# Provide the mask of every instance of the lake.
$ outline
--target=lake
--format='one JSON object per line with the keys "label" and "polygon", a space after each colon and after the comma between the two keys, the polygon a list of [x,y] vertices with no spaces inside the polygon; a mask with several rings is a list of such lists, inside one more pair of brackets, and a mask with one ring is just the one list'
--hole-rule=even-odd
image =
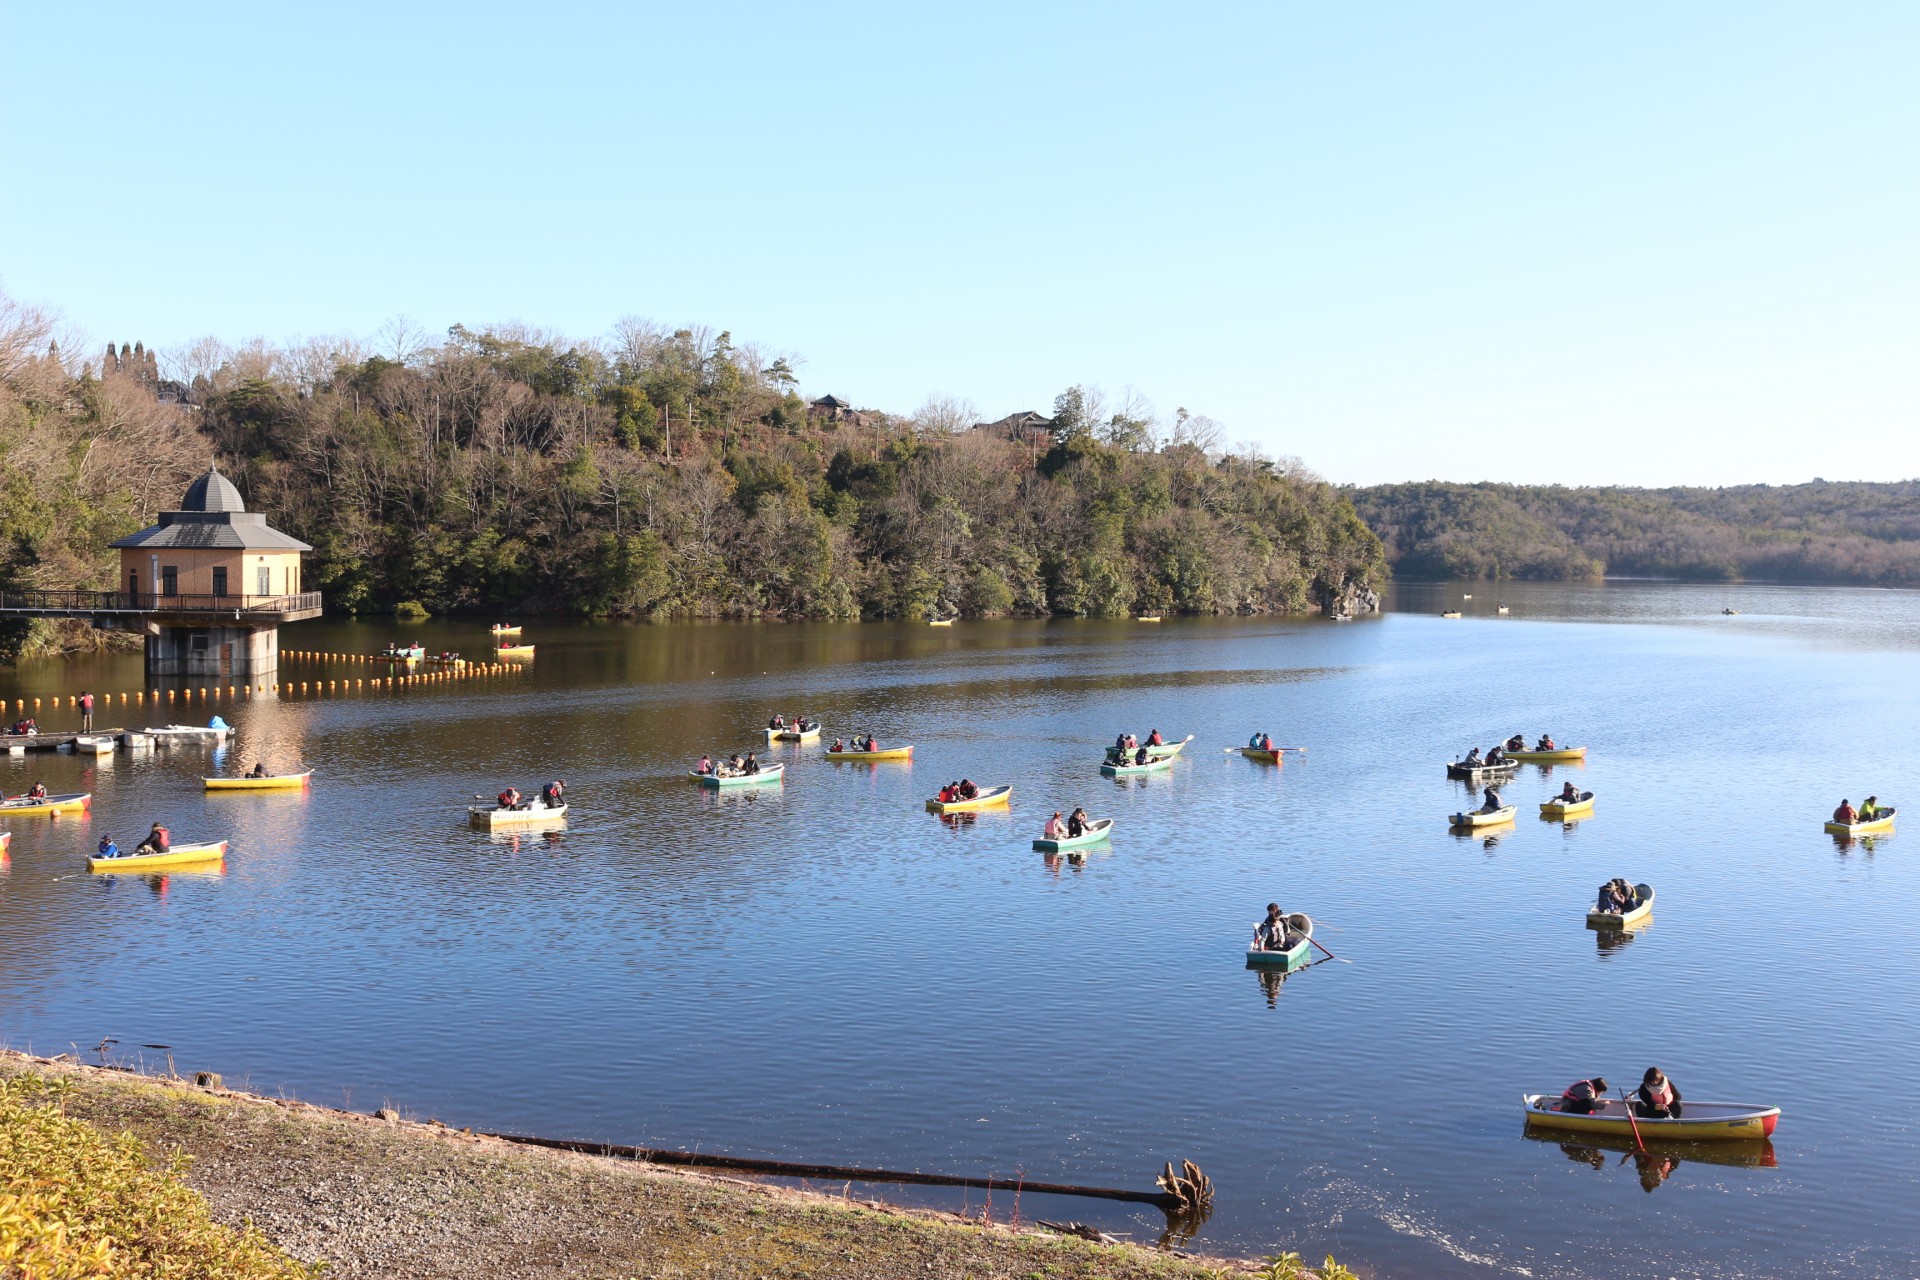
{"label": "lake", "polygon": [[[229,1084],[367,1111],[384,1104],[455,1125],[760,1156],[1148,1189],[1165,1160],[1194,1159],[1216,1182],[1216,1209],[1190,1247],[1245,1255],[1289,1248],[1389,1277],[1913,1276],[1920,1261],[1906,1081],[1920,1047],[1913,912],[1920,899],[1920,832],[1847,845],[1820,830],[1841,797],[1920,807],[1920,595],[1859,589],[1608,584],[1399,584],[1384,617],[1201,620],[634,626],[527,621],[539,656],[527,675],[398,692],[218,705],[238,729],[231,748],[0,759],[6,790],[94,791],[85,818],[18,818],[0,889],[0,1033],[11,1046],[124,1061],[221,1071]],[[1598,1073],[1628,1088],[1656,1063],[1694,1100],[1762,1101],[1785,1109],[1766,1161],[1638,1160],[1630,1150],[1527,1138],[1519,1098]],[[781,787],[715,797],[683,776],[700,752],[755,748],[774,709],[917,748],[911,765],[830,764],[816,743],[768,751],[791,766]],[[1490,838],[1451,835],[1445,816],[1474,802],[1442,763],[1518,731],[1591,748],[1584,767],[1529,768],[1506,790],[1520,821]],[[82,859],[104,832],[129,845],[158,817],[181,839],[224,835],[233,846],[220,874],[89,878]],[[512,781],[525,790],[564,776],[575,808],[564,832],[504,839],[467,829],[464,806]],[[1279,981],[1244,968],[1244,946],[1267,901],[1312,914],[1332,961]],[[483,625],[320,622],[287,629],[286,647],[371,654],[394,635],[481,653]],[[140,688],[137,656],[35,664],[0,680],[6,697]],[[1097,776],[1103,743],[1154,728],[1194,740],[1169,774],[1118,782]],[[1074,863],[1029,851],[1047,815],[1077,805],[1117,820],[1111,846]],[[1623,939],[1582,926],[1597,885],[1616,874],[1657,887],[1652,923]],[[1078,1218],[1151,1242],[1164,1224],[1148,1206],[1026,1197],[1022,1217]],[[318,770],[308,795],[205,795],[198,778],[256,761]],[[942,821],[921,802],[958,776],[1015,786],[1011,809]],[[1569,826],[1537,819],[1537,805],[1569,777],[1598,796],[1594,817]],[[1223,753],[1257,729],[1309,750],[1274,768]],[[894,1198],[980,1210],[982,1194],[893,1190]],[[288,659],[282,678],[370,673]],[[112,707],[109,725],[190,718]]]}

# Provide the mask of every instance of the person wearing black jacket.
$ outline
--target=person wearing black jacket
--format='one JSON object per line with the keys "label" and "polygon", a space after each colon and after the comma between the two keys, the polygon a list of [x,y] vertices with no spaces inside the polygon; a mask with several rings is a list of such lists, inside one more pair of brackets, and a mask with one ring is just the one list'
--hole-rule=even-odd
{"label": "person wearing black jacket", "polygon": [[1649,1067],[1645,1072],[1642,1083],[1632,1096],[1636,1116],[1647,1119],[1662,1118],[1679,1118],[1682,1113],[1682,1101],[1680,1091],[1657,1067]]}

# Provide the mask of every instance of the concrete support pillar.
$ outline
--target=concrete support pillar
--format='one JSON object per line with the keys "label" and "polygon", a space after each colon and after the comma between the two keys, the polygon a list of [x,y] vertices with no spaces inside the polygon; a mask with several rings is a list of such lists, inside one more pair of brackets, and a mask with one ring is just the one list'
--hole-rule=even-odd
{"label": "concrete support pillar", "polygon": [[150,627],[146,640],[146,673],[151,677],[201,677],[216,679],[229,677],[237,682],[271,683],[276,678],[279,652],[277,628],[251,628],[243,626],[191,626],[159,625]]}

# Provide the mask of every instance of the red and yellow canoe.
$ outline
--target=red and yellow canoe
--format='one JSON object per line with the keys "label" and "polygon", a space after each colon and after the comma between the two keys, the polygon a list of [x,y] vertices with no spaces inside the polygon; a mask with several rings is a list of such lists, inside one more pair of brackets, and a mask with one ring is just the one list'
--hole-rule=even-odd
{"label": "red and yellow canoe", "polygon": [[1643,1139],[1699,1141],[1753,1141],[1773,1135],[1781,1109],[1758,1104],[1684,1101],[1680,1118],[1664,1119],[1630,1118],[1621,1099],[1608,1100],[1600,1110],[1589,1115],[1557,1111],[1559,1097],[1545,1094],[1523,1094],[1528,1127],[1632,1136],[1636,1125]]}

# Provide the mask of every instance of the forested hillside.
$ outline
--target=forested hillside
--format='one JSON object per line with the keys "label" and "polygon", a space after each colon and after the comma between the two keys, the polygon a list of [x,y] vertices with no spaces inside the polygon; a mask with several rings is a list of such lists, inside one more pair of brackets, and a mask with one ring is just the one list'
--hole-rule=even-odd
{"label": "forested hillside", "polygon": [[160,362],[142,349],[108,360],[50,349],[48,317],[0,299],[0,586],[113,586],[107,541],[147,523],[213,457],[275,525],[315,545],[306,581],[326,592],[330,611],[380,612],[411,599],[436,612],[525,610],[650,617],[914,618],[937,613],[1115,615],[1142,609],[1199,613],[1297,611],[1350,585],[1380,586],[1383,552],[1343,494],[1294,464],[1217,451],[1217,426],[1182,414],[1165,424],[1137,401],[1110,408],[1092,388],[1072,387],[1054,403],[1054,435],[1038,443],[972,427],[971,406],[934,400],[916,413],[809,414],[789,364],[715,334],[627,322],[607,341],[573,342],[530,330],[451,331],[442,342],[389,333],[380,353],[348,340],[231,348],[209,342]]}
{"label": "forested hillside", "polygon": [[1385,544],[1395,571],[1409,575],[1554,579],[1606,574],[1720,580],[1743,579],[1920,586],[1920,480],[1879,483],[1812,483],[1789,486],[1746,485],[1723,488],[1626,489],[1427,482],[1350,490],[1357,508]]}

